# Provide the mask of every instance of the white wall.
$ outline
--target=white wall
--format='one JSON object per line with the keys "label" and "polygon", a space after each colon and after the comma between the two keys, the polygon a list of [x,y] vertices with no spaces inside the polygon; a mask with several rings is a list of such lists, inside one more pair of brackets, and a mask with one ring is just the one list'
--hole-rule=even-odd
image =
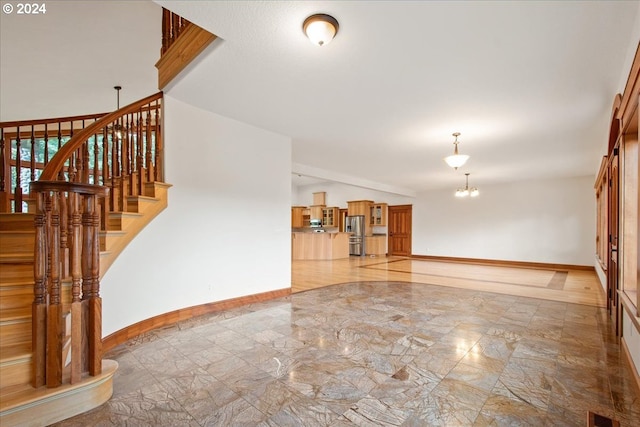
{"label": "white wall", "polygon": [[535,262],[581,265],[593,265],[593,256],[595,249],[595,205],[593,189],[594,176],[554,180],[516,182],[509,184],[480,187],[480,197],[460,199],[456,198],[453,190],[427,192],[418,195],[413,211],[413,254]]}
{"label": "white wall", "polygon": [[555,180],[530,181],[482,187],[479,198],[457,199],[454,195],[454,189],[430,191],[421,193],[415,198],[397,195],[339,183],[326,183],[297,187],[293,197],[293,204],[307,206],[312,204],[312,192],[326,191],[326,205],[346,207],[346,201],[363,199],[392,204],[413,204],[412,254],[425,255],[581,265],[593,265],[595,246],[595,204],[593,186],[594,176]]}
{"label": "white wall", "polygon": [[375,202],[394,204],[412,204],[414,200],[412,197],[402,196],[394,194],[337,182],[325,182],[323,183],[294,187],[293,186],[292,205],[309,206],[313,204],[313,192],[326,192],[326,206],[333,207],[347,208],[347,201],[360,200],[371,200]]}
{"label": "white wall", "polygon": [[621,308],[623,313],[622,318],[623,339],[624,339],[630,352],[631,358],[635,366],[636,371],[640,373],[640,331],[636,328],[627,311],[623,308]]}
{"label": "white wall", "polygon": [[291,139],[198,109],[165,95],[165,137],[166,181],[174,186],[169,191],[169,207],[135,238],[116,261],[101,282],[103,302],[103,336],[108,335],[122,328],[150,317],[181,308],[252,294],[290,287],[291,263],[290,247]]}

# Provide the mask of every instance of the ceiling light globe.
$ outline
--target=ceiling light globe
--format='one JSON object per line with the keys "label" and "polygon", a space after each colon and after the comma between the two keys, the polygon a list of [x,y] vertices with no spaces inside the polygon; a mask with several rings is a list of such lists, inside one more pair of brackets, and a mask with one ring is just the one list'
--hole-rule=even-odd
{"label": "ceiling light globe", "polygon": [[479,190],[476,188],[472,188],[469,193],[471,197],[477,197],[479,194]]}
{"label": "ceiling light globe", "polygon": [[469,158],[469,156],[467,155],[453,154],[455,155],[451,155],[444,158],[445,162],[451,167],[455,169],[456,169],[464,165]]}
{"label": "ceiling light globe", "polygon": [[329,43],[334,38],[338,31],[339,26],[337,20],[329,15],[323,14],[309,16],[303,23],[303,30],[311,42],[319,46],[323,46]]}

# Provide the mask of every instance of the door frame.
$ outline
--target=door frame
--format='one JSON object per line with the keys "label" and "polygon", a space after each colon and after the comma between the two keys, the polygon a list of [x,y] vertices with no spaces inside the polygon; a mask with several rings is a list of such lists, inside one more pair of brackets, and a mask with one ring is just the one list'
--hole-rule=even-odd
{"label": "door frame", "polygon": [[608,239],[606,283],[607,293],[607,306],[610,316],[614,319],[616,336],[622,336],[620,305],[618,292],[620,285],[620,227],[622,200],[621,186],[622,182],[621,171],[622,158],[620,137],[621,131],[621,122],[618,116],[621,98],[618,94],[614,101],[611,123],[609,129],[607,177],[608,181],[607,210],[608,219],[607,230]]}
{"label": "door frame", "polygon": [[618,292],[619,286],[619,263],[620,237],[619,233],[620,195],[620,159],[618,145],[612,151],[609,158],[608,197],[608,240],[607,273],[607,305],[610,315],[614,318],[615,322],[616,335],[620,337],[619,312]]}
{"label": "door frame", "polygon": [[[408,222],[409,226],[408,238],[409,242],[409,254],[408,256],[412,256],[412,211],[413,205],[409,204],[402,205],[389,205],[387,213],[387,224],[388,228],[387,239],[387,256],[394,256],[391,252],[393,246],[392,243],[391,223],[392,213],[393,210],[409,210],[410,217]],[[408,255],[394,255],[396,256],[406,256]]]}

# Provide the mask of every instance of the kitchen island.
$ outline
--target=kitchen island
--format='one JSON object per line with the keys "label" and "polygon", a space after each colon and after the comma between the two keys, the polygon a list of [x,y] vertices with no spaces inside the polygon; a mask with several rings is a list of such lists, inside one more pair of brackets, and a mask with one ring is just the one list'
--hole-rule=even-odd
{"label": "kitchen island", "polygon": [[331,260],[349,257],[349,237],[351,233],[339,232],[292,232],[292,260]]}

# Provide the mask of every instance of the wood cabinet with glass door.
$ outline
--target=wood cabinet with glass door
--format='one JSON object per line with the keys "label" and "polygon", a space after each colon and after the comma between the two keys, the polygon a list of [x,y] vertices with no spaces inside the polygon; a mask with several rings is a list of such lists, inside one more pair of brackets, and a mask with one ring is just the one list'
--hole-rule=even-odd
{"label": "wood cabinet with glass door", "polygon": [[374,203],[370,208],[370,226],[387,226],[387,203]]}
{"label": "wood cabinet with glass door", "polygon": [[322,223],[323,227],[338,227],[339,223],[339,207],[328,207],[322,209]]}

